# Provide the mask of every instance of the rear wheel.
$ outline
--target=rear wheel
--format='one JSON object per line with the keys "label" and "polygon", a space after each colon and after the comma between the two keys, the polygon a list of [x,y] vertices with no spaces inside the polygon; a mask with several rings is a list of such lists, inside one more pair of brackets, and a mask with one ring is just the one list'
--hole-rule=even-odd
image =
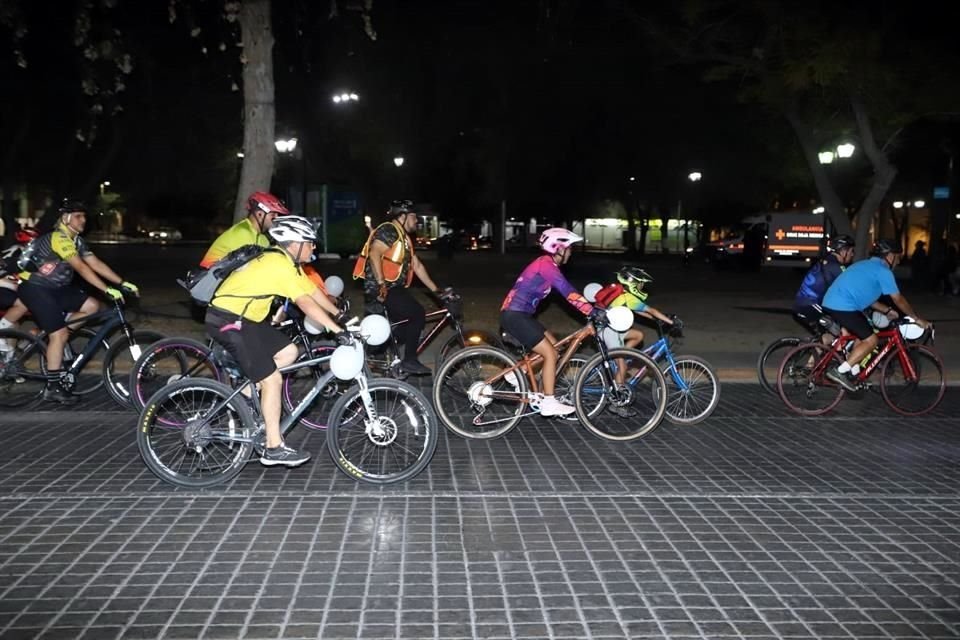
{"label": "rear wheel", "polygon": [[786,406],[800,415],[809,416],[821,415],[831,410],[841,401],[845,393],[845,389],[826,377],[826,371],[836,367],[843,361],[839,354],[820,342],[802,344],[789,351],[784,358],[778,374],[777,384],[779,393]]}
{"label": "rear wheel", "polygon": [[482,346],[486,345],[499,349],[503,348],[502,341],[493,334],[481,331],[464,329],[463,332],[464,340],[462,343],[459,335],[455,333],[441,347],[437,354],[435,362],[435,371],[438,371],[441,365],[454,353],[459,350],[467,347]]}
{"label": "rear wheel", "polygon": [[102,374],[108,393],[115,402],[123,407],[132,408],[131,391],[130,387],[131,373],[145,348],[165,338],[162,334],[150,331],[133,331],[130,342],[124,334],[112,342],[104,361]]}
{"label": "rear wheel", "polygon": [[675,424],[691,425],[700,423],[712,414],[718,404],[720,396],[720,382],[711,365],[701,358],[694,356],[682,356],[674,359],[674,366],[663,368],[663,374],[666,382],[667,396],[666,419]]}
{"label": "rear wheel", "polygon": [[11,408],[23,408],[31,405],[40,399],[47,382],[47,373],[45,357],[46,344],[31,334],[13,329],[0,330],[0,407]]}
{"label": "rear wheel", "polygon": [[227,377],[220,369],[212,356],[210,347],[200,342],[189,338],[172,337],[158,341],[146,347],[130,372],[129,386],[131,403],[136,410],[142,410],[148,398],[165,386],[186,378],[205,378],[226,383]]}
{"label": "rear wheel", "polygon": [[789,351],[801,344],[805,340],[795,337],[784,337],[776,340],[767,346],[761,354],[758,360],[757,367],[758,378],[761,385],[766,391],[774,395],[778,394],[777,383],[777,378],[779,370],[784,358]]}
{"label": "rear wheel", "polygon": [[934,409],[942,400],[945,390],[943,363],[935,352],[926,346],[917,344],[905,344],[905,357],[909,362],[910,371],[904,366],[906,363],[895,353],[887,357],[881,369],[880,391],[887,404],[897,412],[903,415],[923,415]]}

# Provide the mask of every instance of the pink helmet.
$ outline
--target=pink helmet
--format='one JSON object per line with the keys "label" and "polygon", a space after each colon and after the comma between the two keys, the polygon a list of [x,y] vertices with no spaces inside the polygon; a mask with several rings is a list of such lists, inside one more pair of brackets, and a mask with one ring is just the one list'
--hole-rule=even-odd
{"label": "pink helmet", "polygon": [[582,237],[566,229],[557,227],[547,229],[542,233],[539,239],[539,244],[547,254],[553,255],[577,242],[583,241]]}

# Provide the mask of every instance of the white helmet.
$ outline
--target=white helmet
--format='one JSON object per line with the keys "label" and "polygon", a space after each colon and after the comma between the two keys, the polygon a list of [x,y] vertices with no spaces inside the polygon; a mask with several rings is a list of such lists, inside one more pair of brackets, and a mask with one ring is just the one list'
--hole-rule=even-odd
{"label": "white helmet", "polygon": [[542,233],[539,239],[539,244],[547,254],[553,255],[577,242],[583,241],[582,237],[566,229],[557,227],[547,229]]}
{"label": "white helmet", "polygon": [[304,217],[292,215],[282,216],[275,219],[272,225],[267,232],[277,243],[281,244],[289,242],[315,242],[316,238],[316,234],[311,223]]}

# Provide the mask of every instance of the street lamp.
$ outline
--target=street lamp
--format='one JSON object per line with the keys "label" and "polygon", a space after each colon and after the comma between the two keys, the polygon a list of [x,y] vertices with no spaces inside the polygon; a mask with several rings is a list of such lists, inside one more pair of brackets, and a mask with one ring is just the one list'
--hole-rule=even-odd
{"label": "street lamp", "polygon": [[[684,249],[685,253],[690,251],[689,240],[689,223],[685,221],[683,225],[684,231]],[[699,170],[694,170],[688,174],[687,179],[692,183],[696,183],[702,180],[703,175]],[[682,198],[678,200],[677,215],[678,224],[682,219]]]}
{"label": "street lamp", "polygon": [[283,153],[291,153],[297,148],[298,139],[294,137],[287,139],[279,139],[275,141],[275,147],[278,152]]}
{"label": "street lamp", "polygon": [[405,161],[404,157],[402,156],[397,156],[393,158],[393,162],[397,168],[398,168],[402,167]]}
{"label": "street lamp", "polygon": [[694,171],[689,174],[688,175],[688,179],[692,182],[697,182],[701,180],[702,178],[702,173],[698,171]]}
{"label": "street lamp", "polygon": [[338,94],[333,95],[331,99],[336,104],[341,104],[351,102],[355,102],[359,101],[359,97],[357,93],[353,92],[346,91]]}
{"label": "street lamp", "polygon": [[100,190],[100,195],[103,196],[105,192],[106,187],[109,187],[112,183],[108,180],[104,180],[106,181],[101,182],[99,186]]}
{"label": "street lamp", "polygon": [[[302,179],[301,185],[302,191],[302,211],[301,215],[307,216],[307,183],[305,154],[302,147],[300,152]],[[280,153],[288,155],[292,155],[296,149],[298,144],[298,138],[294,137],[282,138],[275,141],[275,148]]]}
{"label": "street lamp", "polygon": [[849,142],[838,144],[833,150],[822,151],[818,153],[818,159],[821,164],[832,164],[837,159],[847,159],[853,156],[856,150],[856,146]]}

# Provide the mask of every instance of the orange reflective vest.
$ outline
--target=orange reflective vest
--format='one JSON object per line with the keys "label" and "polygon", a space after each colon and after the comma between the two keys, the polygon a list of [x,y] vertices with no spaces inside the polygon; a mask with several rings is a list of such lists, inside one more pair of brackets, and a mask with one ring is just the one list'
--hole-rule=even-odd
{"label": "orange reflective vest", "polygon": [[[399,234],[397,239],[382,256],[381,269],[385,282],[395,282],[400,278],[407,255],[408,243],[408,237],[406,233],[396,222],[391,221],[383,224],[390,224],[394,226]],[[376,230],[370,233],[357,259],[353,272],[353,279],[363,278],[369,249]],[[404,286],[409,287],[412,282],[414,274],[412,264],[407,271]],[[409,243],[409,259],[412,263],[414,256],[413,244]]]}

